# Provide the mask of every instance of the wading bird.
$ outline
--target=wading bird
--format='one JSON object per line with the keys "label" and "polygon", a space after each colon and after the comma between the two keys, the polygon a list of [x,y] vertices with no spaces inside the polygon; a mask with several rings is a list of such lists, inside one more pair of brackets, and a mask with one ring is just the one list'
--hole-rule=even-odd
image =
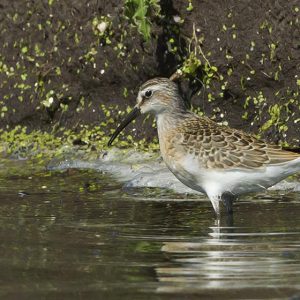
{"label": "wading bird", "polygon": [[269,144],[245,132],[220,125],[206,117],[199,116],[187,110],[176,83],[166,78],[155,78],[146,82],[140,87],[137,98],[137,104],[116,130],[107,144],[110,146],[114,140],[127,125],[138,116],[149,112],[154,114],[156,118],[160,149],[163,159],[170,170],[182,183],[195,190],[205,193],[209,198],[217,215],[220,214],[219,201],[223,201],[228,213],[232,213],[232,203],[239,195],[263,190],[277,183],[288,176],[300,171],[300,154],[283,150],[280,146]]}

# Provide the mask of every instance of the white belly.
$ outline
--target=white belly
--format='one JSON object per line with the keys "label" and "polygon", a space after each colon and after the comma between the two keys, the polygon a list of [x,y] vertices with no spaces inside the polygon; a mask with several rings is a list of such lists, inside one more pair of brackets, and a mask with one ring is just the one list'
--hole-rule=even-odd
{"label": "white belly", "polygon": [[183,183],[191,188],[209,195],[222,195],[225,191],[237,195],[264,190],[280,181],[286,177],[300,170],[300,159],[281,165],[273,165],[258,169],[219,169],[215,170],[202,168],[197,157],[190,155],[186,155],[179,161],[174,161],[166,160],[167,165],[174,175]]}

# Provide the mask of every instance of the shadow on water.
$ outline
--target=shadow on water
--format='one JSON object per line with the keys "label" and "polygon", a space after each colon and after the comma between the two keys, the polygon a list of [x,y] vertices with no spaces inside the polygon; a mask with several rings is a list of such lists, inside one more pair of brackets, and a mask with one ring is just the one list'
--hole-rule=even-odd
{"label": "shadow on water", "polygon": [[0,224],[1,228],[0,261],[0,296],[7,299],[71,299],[77,298],[100,299],[280,299],[292,297],[300,293],[300,193],[286,193],[282,195],[276,192],[243,199],[235,205],[234,226],[227,226],[225,218],[218,227],[210,204],[204,197],[175,194],[159,189],[123,189],[120,184],[97,172],[89,171],[68,170],[63,172],[41,173],[29,176],[21,173],[7,174],[0,179]]}

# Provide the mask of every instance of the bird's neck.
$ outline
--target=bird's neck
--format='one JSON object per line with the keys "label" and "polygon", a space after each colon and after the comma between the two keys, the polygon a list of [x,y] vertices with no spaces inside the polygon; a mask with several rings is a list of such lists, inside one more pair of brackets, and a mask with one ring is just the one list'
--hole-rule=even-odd
{"label": "bird's neck", "polygon": [[176,132],[177,128],[191,113],[185,110],[178,112],[167,112],[160,114],[156,116],[158,136],[159,140],[160,150],[162,156],[167,165],[170,166],[169,163],[169,157],[168,155],[170,146],[172,143],[172,139],[173,139]]}
{"label": "bird's neck", "polygon": [[185,109],[177,109],[179,110],[166,111],[157,115],[156,118],[157,124],[157,128],[159,136],[160,137],[164,134],[171,131],[176,128],[181,121],[187,117],[187,115],[191,114],[190,112]]}

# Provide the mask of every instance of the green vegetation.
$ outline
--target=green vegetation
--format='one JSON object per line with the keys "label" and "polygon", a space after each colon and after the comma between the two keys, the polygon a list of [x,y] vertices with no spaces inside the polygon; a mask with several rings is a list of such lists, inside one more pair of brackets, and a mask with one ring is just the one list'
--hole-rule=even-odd
{"label": "green vegetation", "polygon": [[192,0],[188,0],[188,5],[186,9],[188,10],[186,11],[190,11],[189,12],[193,10],[194,8],[192,2]]}
{"label": "green vegetation", "polygon": [[[111,129],[108,133],[109,124],[114,124],[115,128],[115,122],[111,115],[112,111],[121,118],[131,110],[130,106],[124,111],[120,111],[118,107],[105,107],[103,104],[102,109],[105,119],[97,126],[81,125],[76,129],[68,129],[61,127],[51,133],[49,133],[39,130],[28,131],[27,127],[17,126],[13,129],[7,130],[0,129],[0,150],[1,156],[23,159],[31,158],[42,164],[47,160],[60,155],[73,149],[80,149],[80,151],[89,157],[96,157],[103,150],[108,149],[107,144],[111,133],[115,130]],[[158,141],[156,137],[150,142],[144,138],[139,140],[134,139],[132,135],[122,132],[115,143],[120,148],[127,148],[131,147],[146,151],[155,151],[159,150]]]}
{"label": "green vegetation", "polygon": [[215,99],[216,95],[213,95],[213,89],[210,88],[214,80],[214,83],[218,82],[222,84],[222,89],[225,89],[227,83],[222,83],[224,77],[218,73],[218,68],[212,64],[207,58],[212,54],[210,53],[205,54],[201,46],[203,42],[203,36],[198,37],[196,33],[195,24],[193,26],[193,32],[190,39],[188,41],[188,45],[187,54],[183,61],[181,68],[177,71],[179,75],[187,78],[191,81],[196,81],[200,82],[202,87],[206,90],[208,90],[207,97],[209,102]]}
{"label": "green vegetation", "polygon": [[150,17],[154,15],[156,16],[160,16],[160,9],[159,0],[125,0],[125,15],[130,21],[132,25],[137,26],[138,31],[142,34],[146,42],[150,39],[151,29],[151,24]]}
{"label": "green vegetation", "polygon": [[92,27],[94,34],[104,40],[105,44],[111,45],[111,38],[113,35],[112,24],[111,19],[107,16],[96,16],[92,21]]}

